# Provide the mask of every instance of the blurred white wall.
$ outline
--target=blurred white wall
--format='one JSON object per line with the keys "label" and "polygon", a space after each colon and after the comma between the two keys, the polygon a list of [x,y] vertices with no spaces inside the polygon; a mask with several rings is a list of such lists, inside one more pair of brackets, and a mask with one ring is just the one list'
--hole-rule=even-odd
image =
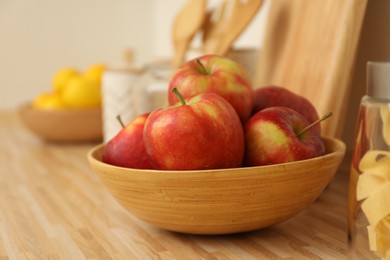
{"label": "blurred white wall", "polygon": [[[65,1],[55,0],[0,0],[0,109],[15,109],[22,103],[30,100],[40,93],[51,89],[51,81],[55,72],[63,67],[70,66],[78,68],[82,70],[93,64],[104,63],[114,67],[122,67],[125,63],[124,54],[126,50],[130,49],[134,51],[135,64],[140,66],[159,57],[170,57],[173,52],[171,41],[171,29],[175,14],[186,0],[115,0],[111,1],[101,0],[69,0]],[[236,42],[236,47],[257,47],[261,46],[268,2],[266,1],[261,10],[246,30]],[[221,0],[208,0],[208,6],[216,6]],[[192,46],[196,47],[200,45],[200,40],[195,38]]]}

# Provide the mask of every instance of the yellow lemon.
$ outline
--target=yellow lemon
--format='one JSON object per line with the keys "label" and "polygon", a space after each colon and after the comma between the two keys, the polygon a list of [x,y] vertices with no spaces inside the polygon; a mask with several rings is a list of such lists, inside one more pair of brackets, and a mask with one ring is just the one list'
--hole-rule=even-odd
{"label": "yellow lemon", "polygon": [[84,108],[99,107],[101,104],[101,96],[100,89],[97,84],[81,76],[76,76],[71,79],[63,90],[60,95],[62,100],[66,106],[73,108]]}
{"label": "yellow lemon", "polygon": [[97,64],[88,68],[83,74],[84,77],[94,82],[100,87],[101,85],[102,76],[104,72],[107,68],[104,64]]}
{"label": "yellow lemon", "polygon": [[53,82],[53,87],[55,92],[60,93],[61,93],[70,79],[78,75],[80,75],[80,72],[77,70],[73,68],[64,68],[60,70],[54,75]]}
{"label": "yellow lemon", "polygon": [[32,105],[34,108],[47,109],[55,109],[64,108],[64,105],[60,97],[57,93],[53,93],[49,92],[51,93],[43,93],[37,96],[33,101]]}

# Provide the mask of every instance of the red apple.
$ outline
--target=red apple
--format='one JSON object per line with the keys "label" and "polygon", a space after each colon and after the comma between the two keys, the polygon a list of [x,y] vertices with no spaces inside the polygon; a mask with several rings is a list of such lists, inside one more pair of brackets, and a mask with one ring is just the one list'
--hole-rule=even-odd
{"label": "red apple", "polygon": [[233,107],[222,97],[214,93],[203,93],[185,100],[175,88],[174,90],[179,97],[180,102],[174,105],[152,111],[145,124],[144,135],[144,139],[147,151],[152,161],[153,165],[156,169],[173,170],[195,170],[240,167],[242,163],[244,154],[244,141],[243,128],[239,118]]}
{"label": "red apple", "polygon": [[324,143],[318,131],[313,128],[313,124],[309,124],[308,120],[298,112],[286,107],[270,107],[257,112],[247,123],[244,128],[246,149],[245,154],[245,166],[257,166],[284,163],[312,158],[323,155],[325,151]]}
{"label": "red apple", "polygon": [[[252,115],[261,110],[270,107],[277,106],[281,106],[288,107],[300,113],[307,118],[310,123],[314,122],[320,118],[313,104],[309,100],[304,97],[293,92],[283,87],[275,86],[271,85],[258,88],[254,90],[254,102],[253,106]],[[318,124],[314,127],[320,132],[320,124]]]}
{"label": "red apple", "polygon": [[144,142],[143,137],[144,125],[149,113],[147,113],[138,116],[133,120],[109,141],[105,146],[103,153],[103,162],[117,166],[130,168],[145,169],[152,169],[150,159],[146,151]]}
{"label": "red apple", "polygon": [[179,101],[176,95],[172,91],[173,88],[177,88],[185,98],[189,98],[201,93],[212,92],[216,93],[225,98],[233,107],[239,116],[242,123],[245,123],[250,117],[253,104],[253,90],[252,85],[247,73],[241,65],[234,61],[224,57],[216,55],[205,55],[191,60],[185,63],[179,68],[175,72],[172,77],[169,87],[168,98],[169,105],[173,105]]}

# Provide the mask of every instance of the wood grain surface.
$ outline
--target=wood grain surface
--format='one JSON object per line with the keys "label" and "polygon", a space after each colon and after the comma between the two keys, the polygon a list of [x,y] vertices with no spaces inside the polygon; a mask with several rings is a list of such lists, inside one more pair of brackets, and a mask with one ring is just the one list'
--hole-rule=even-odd
{"label": "wood grain surface", "polygon": [[15,112],[0,112],[0,259],[231,259],[344,259],[346,255],[346,223],[348,166],[342,167],[326,190],[310,207],[291,219],[273,227],[252,232],[233,235],[206,236],[181,234],[161,230],[142,222],[122,208],[109,194],[98,177],[89,167],[86,156],[87,151],[97,143],[75,144],[58,144],[44,142],[24,128]]}

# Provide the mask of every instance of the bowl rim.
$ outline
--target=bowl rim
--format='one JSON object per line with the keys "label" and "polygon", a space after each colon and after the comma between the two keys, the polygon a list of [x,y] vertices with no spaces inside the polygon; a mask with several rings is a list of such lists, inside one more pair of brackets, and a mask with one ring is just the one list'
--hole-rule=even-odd
{"label": "bowl rim", "polygon": [[333,143],[336,149],[332,151],[327,151],[324,155],[308,159],[284,163],[274,164],[270,165],[256,166],[246,166],[230,168],[209,169],[203,170],[168,170],[146,169],[141,169],[122,167],[109,164],[105,163],[101,160],[97,158],[97,154],[102,152],[106,144],[105,143],[101,143],[91,148],[87,153],[87,158],[90,164],[94,164],[98,167],[102,167],[106,169],[113,169],[122,171],[127,172],[133,172],[153,174],[167,173],[174,174],[198,174],[203,172],[211,174],[218,173],[218,174],[225,173],[230,173],[234,171],[241,170],[248,170],[267,169],[272,168],[276,166],[283,167],[293,167],[300,164],[322,160],[324,161],[338,154],[345,155],[346,148],[346,144],[342,140],[332,137],[326,136],[322,136],[323,141],[326,143]]}

